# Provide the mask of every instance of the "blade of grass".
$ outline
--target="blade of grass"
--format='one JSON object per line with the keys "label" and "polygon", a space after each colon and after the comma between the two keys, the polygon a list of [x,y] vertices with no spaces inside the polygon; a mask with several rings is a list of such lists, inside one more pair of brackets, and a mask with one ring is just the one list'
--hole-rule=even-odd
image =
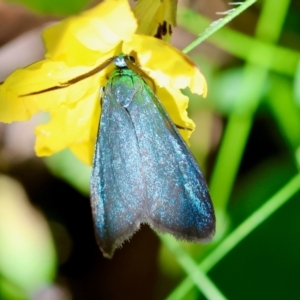
{"label": "blade of grass", "polygon": [[205,273],[198,267],[196,263],[187,252],[183,250],[179,243],[173,237],[166,235],[160,235],[160,238],[164,243],[173,253],[176,257],[177,261],[190,277],[193,282],[206,297],[207,299],[218,300],[225,300],[226,298],[218,289]]}
{"label": "blade of grass", "polygon": [[[269,70],[259,67],[248,62],[245,66],[243,78],[239,93],[236,94],[236,101],[232,112],[228,120],[228,124],[225,131],[212,176],[210,188],[214,203],[217,209],[223,212],[226,208],[241,160],[252,125],[255,112],[260,102],[262,91],[263,91]],[[287,10],[291,0],[284,0],[275,3],[273,0],[265,0],[262,10],[261,15],[256,28],[256,37],[271,43],[275,43],[279,38]],[[265,58],[267,65],[269,65],[273,59],[273,55],[267,55],[261,52],[261,49],[253,48],[248,51],[248,57],[261,56]],[[274,26],[269,26],[275,18]]]}
{"label": "blade of grass", "polygon": [[[202,271],[206,273],[210,270],[223,258],[239,243],[275,212],[293,196],[300,190],[300,174],[295,175],[288,183],[269,199],[257,210],[244,221],[219,244],[198,266]],[[180,283],[166,299],[169,300],[176,300],[183,299],[187,292],[195,285],[190,277],[188,277]]]}
{"label": "blade of grass", "polygon": [[250,6],[256,2],[256,0],[246,0],[244,3],[237,7],[231,10],[231,12],[223,18],[221,18],[214,22],[210,24],[210,26],[206,29],[204,33],[202,34],[183,50],[184,53],[187,53],[193,49],[202,42],[229,22],[234,18],[240,14]]}
{"label": "blade of grass", "polygon": [[[287,75],[293,76],[297,70],[298,63],[300,59],[300,55],[299,52],[277,45],[272,44],[265,41],[259,40],[236,31],[230,28],[224,27],[212,35],[205,41],[207,41],[216,45],[220,48],[237,57],[262,67],[268,67],[274,71]],[[208,28],[212,21],[198,14],[192,10],[182,6],[180,6],[178,10],[178,17],[177,22],[179,26],[196,35],[199,35],[199,28]],[[261,53],[272,54],[274,58],[270,63],[265,61],[265,56],[258,56],[248,57],[248,49],[258,48]],[[186,47],[191,49],[191,44]]]}
{"label": "blade of grass", "polygon": [[282,133],[282,137],[287,141],[287,143],[290,147],[291,153],[294,153],[300,144],[300,134],[299,136],[300,120],[299,116],[300,114],[300,109],[296,102],[293,100],[293,96],[291,86],[289,80],[285,80],[280,76],[272,75],[272,89],[269,90],[268,105],[272,114],[277,122],[278,127]]}

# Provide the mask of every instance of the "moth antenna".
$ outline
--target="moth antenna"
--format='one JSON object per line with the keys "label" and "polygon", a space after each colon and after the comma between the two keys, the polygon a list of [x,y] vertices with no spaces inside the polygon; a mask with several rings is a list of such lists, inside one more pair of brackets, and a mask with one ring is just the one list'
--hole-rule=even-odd
{"label": "moth antenna", "polygon": [[83,80],[94,75],[98,73],[104,69],[111,64],[115,57],[112,57],[107,60],[95,68],[86,73],[85,73],[67,81],[59,84],[59,85],[54,86],[41,90],[25,94],[19,95],[19,97],[23,97],[40,94],[68,87],[71,85]]}

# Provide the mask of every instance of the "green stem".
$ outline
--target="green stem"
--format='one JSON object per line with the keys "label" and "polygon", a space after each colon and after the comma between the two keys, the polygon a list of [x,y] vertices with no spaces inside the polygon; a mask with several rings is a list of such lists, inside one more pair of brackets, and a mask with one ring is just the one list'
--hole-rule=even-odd
{"label": "green stem", "polygon": [[[293,178],[280,190],[273,196],[262,206],[251,215],[220,243],[198,266],[201,271],[207,273],[239,243],[275,212],[293,196],[300,190],[300,174],[298,174]],[[183,299],[186,294],[192,288],[194,284],[191,278],[187,277],[183,282],[175,288],[166,300],[176,300]]]}
{"label": "green stem", "polygon": [[206,297],[208,299],[221,300],[225,300],[225,297],[218,289],[205,273],[200,269],[198,267],[195,261],[191,258],[189,254],[185,252],[177,241],[173,237],[166,235],[160,235],[160,238],[164,243],[173,253],[176,257],[177,261],[190,277],[192,281]]}

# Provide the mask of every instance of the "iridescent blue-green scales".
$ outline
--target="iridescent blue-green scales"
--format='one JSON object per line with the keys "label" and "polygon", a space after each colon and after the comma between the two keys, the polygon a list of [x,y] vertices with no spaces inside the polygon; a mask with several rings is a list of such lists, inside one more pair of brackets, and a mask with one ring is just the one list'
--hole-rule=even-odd
{"label": "iridescent blue-green scales", "polygon": [[103,253],[107,257],[111,257],[116,249],[138,229],[141,223],[146,223],[159,232],[169,233],[180,239],[195,242],[199,241],[206,242],[214,235],[215,221],[214,213],[207,186],[197,163],[166,111],[151,89],[139,75],[129,68],[126,60],[127,56],[121,55],[114,59],[116,68],[111,75],[107,83],[102,100],[102,111],[94,158],[94,163],[91,180],[91,193],[93,214],[98,242]]}

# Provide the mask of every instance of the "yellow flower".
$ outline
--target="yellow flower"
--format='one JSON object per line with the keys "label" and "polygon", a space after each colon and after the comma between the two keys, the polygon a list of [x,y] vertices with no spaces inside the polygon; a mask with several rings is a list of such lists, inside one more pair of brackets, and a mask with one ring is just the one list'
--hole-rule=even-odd
{"label": "yellow flower", "polygon": [[[106,85],[107,78],[112,66],[67,87],[38,94],[31,93],[57,86],[94,69],[108,59],[121,53],[133,55],[143,71],[153,79],[157,95],[176,124],[183,127],[194,129],[194,123],[187,116],[186,110],[188,103],[188,98],[181,93],[180,89],[189,87],[193,93],[205,95],[206,91],[206,81],[195,65],[182,53],[163,41],[150,36],[136,34],[138,27],[136,19],[129,5],[127,0],[106,0],[94,8],[79,15],[71,17],[53,26],[46,29],[43,35],[47,52],[44,60],[31,65],[26,68],[17,70],[6,79],[4,83],[0,84],[0,122],[26,121],[39,111],[50,112],[50,121],[37,127],[35,132],[37,137],[35,149],[38,156],[48,156],[69,147],[73,153],[84,162],[88,164],[92,163],[93,154],[100,114],[99,88]],[[191,132],[186,130],[180,130],[186,140]]]}
{"label": "yellow flower", "polygon": [[163,0],[165,1],[157,0],[139,0],[137,4],[134,9],[134,11],[138,24],[138,28],[136,33],[141,34],[145,34],[153,36],[170,42],[172,31],[172,26],[176,26],[176,20],[177,0]]}

